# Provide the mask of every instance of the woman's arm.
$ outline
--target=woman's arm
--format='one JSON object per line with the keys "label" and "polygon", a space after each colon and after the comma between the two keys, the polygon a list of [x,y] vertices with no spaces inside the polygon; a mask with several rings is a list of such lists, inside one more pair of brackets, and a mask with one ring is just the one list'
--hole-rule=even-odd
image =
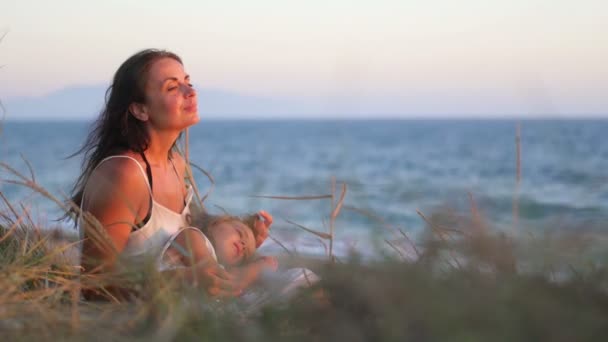
{"label": "woman's arm", "polygon": [[259,279],[262,272],[267,269],[276,271],[278,267],[278,263],[274,257],[262,257],[248,264],[225,270],[216,261],[201,262],[193,266],[164,271],[163,274],[191,285],[204,288],[209,295],[215,297],[232,297],[237,296]]}
{"label": "woman's arm", "polygon": [[[98,270],[109,271],[113,268],[119,253],[124,249],[133,225],[144,217],[149,208],[149,200],[150,196],[147,184],[137,164],[127,158],[116,158],[105,162],[91,175],[87,183],[83,206],[83,210],[90,213],[100,224],[101,232],[95,233],[90,225],[85,225],[85,239],[83,243],[83,266],[86,271]],[[110,244],[99,241],[105,236]],[[103,247],[108,245],[112,248]]]}
{"label": "woman's arm", "polygon": [[163,271],[164,275],[190,285],[202,288],[210,295],[214,297],[229,297],[238,295],[241,288],[235,278],[225,270],[217,263],[205,237],[198,229],[183,229],[173,240],[170,246],[163,254],[162,259],[163,264],[175,266],[180,265],[187,266],[184,268],[178,267]]}
{"label": "woman's arm", "polygon": [[214,261],[209,263],[200,263],[196,265],[184,268],[179,268],[163,271],[162,274],[169,279],[174,279],[186,284],[204,289],[209,296],[216,297],[234,297],[239,295],[242,291],[240,286],[238,286],[234,276],[222,268]]}

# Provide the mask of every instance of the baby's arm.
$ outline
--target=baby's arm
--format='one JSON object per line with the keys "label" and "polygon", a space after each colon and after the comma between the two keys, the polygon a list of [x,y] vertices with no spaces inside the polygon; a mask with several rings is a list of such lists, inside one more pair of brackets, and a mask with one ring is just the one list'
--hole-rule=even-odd
{"label": "baby's arm", "polygon": [[268,256],[263,256],[261,257],[241,266],[237,266],[229,269],[228,272],[235,277],[236,281],[241,289],[246,289],[256,281],[259,277],[263,270],[267,270],[276,271],[278,267],[278,263],[276,258]]}

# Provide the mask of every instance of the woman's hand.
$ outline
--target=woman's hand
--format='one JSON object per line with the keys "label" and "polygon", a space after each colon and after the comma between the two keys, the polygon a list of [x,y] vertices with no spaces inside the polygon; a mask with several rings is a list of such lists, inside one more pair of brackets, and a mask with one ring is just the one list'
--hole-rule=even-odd
{"label": "woman's hand", "polygon": [[202,263],[196,266],[197,270],[197,280],[202,282],[202,286],[207,293],[209,295],[213,297],[234,297],[240,295],[242,291],[242,288],[236,278],[216,263]]}
{"label": "woman's hand", "polygon": [[266,270],[277,271],[278,267],[278,263],[276,257],[266,256],[262,256],[244,265],[235,267],[229,270],[230,274],[242,292],[259,279],[260,275]]}
{"label": "woman's hand", "polygon": [[253,227],[255,232],[256,242],[256,249],[265,241],[269,234],[269,230],[273,220],[272,216],[267,212],[263,210],[258,212],[258,219],[256,219]]}

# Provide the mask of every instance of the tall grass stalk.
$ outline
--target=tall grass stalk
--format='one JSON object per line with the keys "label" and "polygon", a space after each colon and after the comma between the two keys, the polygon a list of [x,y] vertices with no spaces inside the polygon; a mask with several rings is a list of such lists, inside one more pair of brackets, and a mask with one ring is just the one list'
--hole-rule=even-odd
{"label": "tall grass stalk", "polygon": [[519,121],[516,126],[516,133],[515,137],[516,149],[516,167],[515,188],[513,200],[513,234],[517,234],[519,231],[519,201],[521,178],[521,124]]}

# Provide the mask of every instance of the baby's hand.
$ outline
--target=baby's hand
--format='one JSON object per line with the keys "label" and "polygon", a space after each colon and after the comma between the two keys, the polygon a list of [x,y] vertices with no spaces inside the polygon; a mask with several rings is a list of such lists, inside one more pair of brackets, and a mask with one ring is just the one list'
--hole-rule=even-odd
{"label": "baby's hand", "polygon": [[263,256],[257,260],[262,263],[263,263],[264,268],[265,268],[269,269],[273,271],[277,271],[278,269],[278,262],[276,258],[275,257],[267,256]]}
{"label": "baby's hand", "polygon": [[269,234],[269,231],[271,224],[272,226],[273,218],[268,212],[262,210],[257,213],[257,218],[254,222],[254,226],[253,228],[255,232],[256,244],[256,248],[260,247],[261,244],[265,241]]}

